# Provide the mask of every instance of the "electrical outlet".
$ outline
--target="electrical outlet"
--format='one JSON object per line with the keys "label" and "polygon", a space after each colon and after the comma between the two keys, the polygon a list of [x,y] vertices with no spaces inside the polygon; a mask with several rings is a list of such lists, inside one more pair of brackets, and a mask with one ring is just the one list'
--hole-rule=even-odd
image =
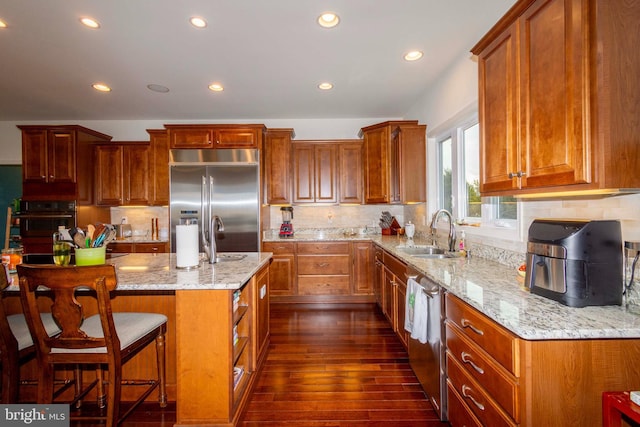
{"label": "electrical outlet", "polygon": [[122,216],[121,219],[121,224],[127,224],[128,222],[128,218],[126,216]]}

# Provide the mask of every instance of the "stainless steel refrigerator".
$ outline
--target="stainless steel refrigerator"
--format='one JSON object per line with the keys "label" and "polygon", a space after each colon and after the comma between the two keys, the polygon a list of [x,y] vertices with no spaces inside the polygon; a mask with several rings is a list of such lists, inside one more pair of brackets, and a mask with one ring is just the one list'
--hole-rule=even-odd
{"label": "stainless steel refrigerator", "polygon": [[259,168],[259,151],[252,149],[183,149],[170,151],[169,167],[170,171],[170,215],[171,251],[175,253],[176,243],[176,225],[197,223],[199,227],[199,239],[200,253],[204,252],[204,242],[211,237],[211,219],[215,216],[220,217],[224,225],[224,231],[215,231],[215,237],[217,252],[259,252],[260,237]]}

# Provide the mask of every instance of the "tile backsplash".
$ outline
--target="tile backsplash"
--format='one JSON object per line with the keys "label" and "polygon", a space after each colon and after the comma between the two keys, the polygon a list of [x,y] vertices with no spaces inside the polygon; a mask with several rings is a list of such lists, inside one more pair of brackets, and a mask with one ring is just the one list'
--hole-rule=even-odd
{"label": "tile backsplash", "polygon": [[160,232],[163,228],[168,229],[169,220],[167,207],[157,207],[152,206],[148,207],[114,207],[110,208],[111,223],[116,224],[121,223],[122,218],[126,218],[128,224],[131,224],[134,237],[150,237],[151,231],[151,218],[158,218],[158,224]]}

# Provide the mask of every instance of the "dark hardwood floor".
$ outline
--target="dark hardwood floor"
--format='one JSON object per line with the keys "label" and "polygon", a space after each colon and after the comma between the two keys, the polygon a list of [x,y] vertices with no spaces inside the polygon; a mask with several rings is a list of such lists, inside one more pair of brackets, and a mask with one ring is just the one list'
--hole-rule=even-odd
{"label": "dark hardwood floor", "polygon": [[409,365],[407,353],[382,314],[374,304],[289,305],[273,304],[271,308],[271,342],[267,360],[243,419],[243,426],[442,426],[449,424],[440,422],[422,390]]}
{"label": "dark hardwood floor", "polygon": [[[406,351],[375,304],[337,304],[323,305],[291,304],[272,304],[271,309],[271,340],[268,356],[240,425],[248,427],[258,426],[325,427],[383,426],[422,427],[449,426],[440,422],[410,368]],[[145,426],[170,427],[175,421],[175,403],[161,411],[156,404],[149,403],[141,406],[124,421],[122,427]],[[76,422],[72,426],[87,426],[91,424]]]}

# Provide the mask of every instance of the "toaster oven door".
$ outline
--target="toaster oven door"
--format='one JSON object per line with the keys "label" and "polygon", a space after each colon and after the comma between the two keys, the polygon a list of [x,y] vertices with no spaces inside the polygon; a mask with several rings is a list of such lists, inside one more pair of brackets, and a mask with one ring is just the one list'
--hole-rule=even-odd
{"label": "toaster oven door", "polygon": [[566,273],[566,259],[550,257],[528,252],[527,255],[527,264],[525,282],[526,286],[530,288],[536,287],[562,294],[567,292]]}

